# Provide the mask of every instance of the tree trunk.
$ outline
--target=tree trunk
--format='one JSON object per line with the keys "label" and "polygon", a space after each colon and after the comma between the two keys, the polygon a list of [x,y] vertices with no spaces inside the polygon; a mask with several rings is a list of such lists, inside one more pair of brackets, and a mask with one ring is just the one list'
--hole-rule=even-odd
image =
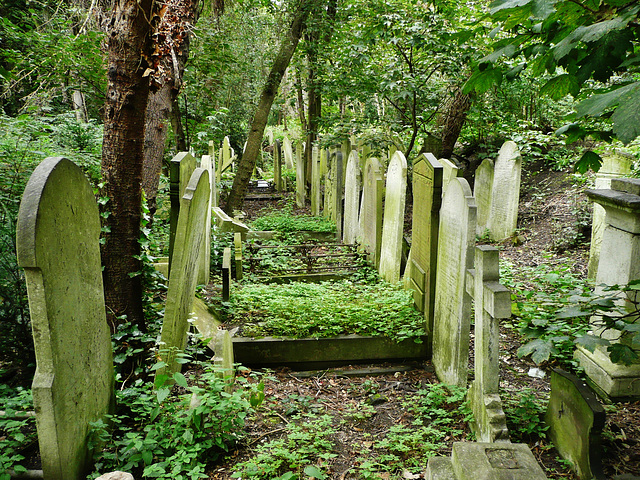
{"label": "tree trunk", "polygon": [[262,139],[270,110],[280,84],[301,37],[309,11],[316,0],[299,0],[298,6],[293,17],[289,31],[283,40],[264,87],[252,122],[249,131],[245,150],[239,163],[237,172],[224,210],[231,215],[233,211],[242,207],[247,188],[261,147]]}
{"label": "tree trunk", "polygon": [[187,151],[187,145],[185,132],[182,123],[181,118],[181,114],[179,104],[179,97],[176,95],[173,99],[172,103],[171,114],[171,121],[175,139],[177,152]]}
{"label": "tree trunk", "polygon": [[453,152],[454,147],[466,119],[467,114],[472,104],[472,100],[471,95],[463,94],[461,89],[458,89],[447,111],[442,132],[442,145],[441,156],[444,158],[450,158]]}
{"label": "tree trunk", "polygon": [[107,219],[108,230],[102,250],[103,273],[107,316],[112,330],[125,321],[122,316],[126,314],[126,319],[144,329],[141,279],[139,275],[129,275],[139,271],[142,263],[134,257],[140,254],[141,189],[144,141],[144,119],[149,91],[149,79],[143,76],[149,66],[146,59],[151,57],[151,39],[152,27],[148,20],[154,18],[152,10],[155,3],[151,0],[120,0],[115,5],[109,25],[108,42],[108,87],[105,108],[102,172],[104,183],[102,195],[109,198],[105,208],[110,214]]}

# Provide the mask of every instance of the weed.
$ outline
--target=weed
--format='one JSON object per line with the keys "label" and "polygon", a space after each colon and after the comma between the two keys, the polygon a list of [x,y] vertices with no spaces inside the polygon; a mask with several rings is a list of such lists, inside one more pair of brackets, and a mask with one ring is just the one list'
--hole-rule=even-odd
{"label": "weed", "polygon": [[0,409],[5,412],[0,418],[0,480],[9,480],[10,476],[8,471],[12,470],[17,474],[26,473],[26,468],[22,464],[25,459],[23,452],[28,445],[36,442],[35,417],[24,415],[25,410],[33,410],[31,394],[30,390],[19,388],[14,390],[5,385],[0,385]]}
{"label": "weed", "polygon": [[549,428],[544,421],[544,414],[547,406],[537,397],[531,389],[526,388],[517,395],[503,395],[503,408],[505,413],[510,434],[512,441],[527,443],[533,439],[546,438],[546,432]]}
{"label": "weed", "polygon": [[299,232],[303,231],[329,233],[335,232],[336,228],[335,223],[323,217],[300,215],[293,215],[293,204],[289,202],[283,210],[274,210],[257,219],[252,222],[252,229],[256,230],[271,231],[271,230],[286,233]]}

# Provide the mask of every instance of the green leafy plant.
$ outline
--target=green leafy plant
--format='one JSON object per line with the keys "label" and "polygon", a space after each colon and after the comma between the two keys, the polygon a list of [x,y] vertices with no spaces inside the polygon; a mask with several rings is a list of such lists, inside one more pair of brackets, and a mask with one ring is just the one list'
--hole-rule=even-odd
{"label": "green leafy plant", "polygon": [[[246,285],[236,291],[230,300],[227,312],[227,323],[242,325],[242,335],[255,337],[276,336],[297,338],[312,337],[329,337],[341,334],[383,335],[399,341],[409,338],[419,341],[419,337],[425,334],[423,316],[414,308],[411,293],[400,286],[382,282],[368,285],[342,281],[330,283],[325,282],[317,284],[305,283]],[[317,298],[323,298],[323,308],[318,308]]]}
{"label": "green leafy plant", "polygon": [[546,432],[549,428],[544,421],[544,416],[546,409],[546,404],[539,399],[531,389],[525,388],[524,390],[515,395],[503,395],[503,407],[512,441],[527,443],[534,440],[546,438]]}
{"label": "green leafy plant", "polygon": [[0,415],[0,480],[9,480],[11,476],[8,471],[12,470],[17,474],[22,474],[27,470],[23,464],[25,460],[24,452],[27,447],[37,441],[35,429],[35,416],[27,415],[27,411],[34,409],[30,390],[21,388],[13,389],[5,385],[0,385],[0,410],[4,410],[4,415]]}
{"label": "green leafy plant", "polygon": [[315,232],[330,233],[335,232],[336,228],[335,223],[323,217],[310,216],[306,215],[294,215],[293,212],[292,204],[288,204],[283,210],[275,210],[264,215],[258,218],[252,222],[252,229],[256,230],[269,231],[271,230],[286,233],[305,231]]}

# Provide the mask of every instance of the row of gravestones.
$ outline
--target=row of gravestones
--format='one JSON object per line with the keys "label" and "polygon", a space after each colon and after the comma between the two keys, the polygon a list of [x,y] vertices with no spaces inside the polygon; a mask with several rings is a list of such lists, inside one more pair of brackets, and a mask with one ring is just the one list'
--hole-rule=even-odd
{"label": "row of gravestones", "polygon": [[[17,230],[17,247],[18,263],[25,271],[37,366],[32,387],[43,474],[46,480],[76,480],[85,476],[91,464],[86,442],[90,423],[98,420],[114,408],[111,338],[106,319],[99,246],[100,218],[92,188],[79,167],[65,158],[47,158],[34,171],[25,189],[19,211]],[[171,186],[177,190],[179,213],[172,231],[173,242],[165,314],[162,327],[160,357],[167,365],[156,373],[170,376],[181,368],[175,357],[186,346],[189,321],[193,307],[196,284],[208,281],[209,261],[208,255],[211,226],[213,165],[210,156],[203,156],[199,167],[191,155],[184,153],[175,157],[171,166],[178,169],[181,181]],[[232,367],[230,336],[212,331],[216,360],[227,368]]]}

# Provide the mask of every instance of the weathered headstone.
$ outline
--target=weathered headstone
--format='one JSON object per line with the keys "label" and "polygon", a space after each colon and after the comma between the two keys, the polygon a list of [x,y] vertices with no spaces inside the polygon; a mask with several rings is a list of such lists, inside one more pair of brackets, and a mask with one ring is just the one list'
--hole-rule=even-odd
{"label": "weathered headstone", "polygon": [[216,375],[225,380],[226,385],[225,389],[227,393],[231,393],[233,385],[233,379],[235,371],[234,364],[234,356],[232,338],[229,330],[219,329],[214,339],[214,348],[215,354],[213,358],[213,362],[216,369]]}
{"label": "weathered headstone", "polygon": [[476,220],[476,205],[467,181],[462,178],[455,178],[450,183],[444,195],[440,214],[434,316],[433,343],[433,362],[437,375],[442,382],[465,387],[467,383],[467,370],[469,350],[470,316],[471,299],[465,289],[466,272],[473,266],[473,248],[475,240]]}
{"label": "weathered headstone", "polygon": [[[590,199],[601,205],[605,210],[605,227],[602,237],[600,257],[596,279],[596,285],[624,285],[640,277],[640,179],[611,179],[611,190],[590,190],[586,192]],[[640,362],[627,366],[613,363],[603,348],[597,347],[593,353],[579,346],[575,354],[588,376],[603,395],[611,398],[640,397]],[[593,318],[594,330],[610,341],[617,341],[620,332],[616,330],[602,330]],[[629,292],[630,300],[636,300],[637,291]],[[634,301],[628,301],[627,307],[632,311]],[[620,341],[628,341],[624,336]]]}
{"label": "weathered headstone", "polygon": [[384,181],[382,168],[378,159],[371,157],[366,162],[364,174],[362,203],[359,221],[361,241],[369,256],[369,259],[373,265],[377,266],[379,263],[382,229],[382,222]]}
{"label": "weathered headstone", "polygon": [[196,159],[188,152],[180,152],[171,160],[170,169],[170,203],[171,207],[170,220],[169,267],[170,272],[172,257],[179,215],[181,202],[180,200],[184,194],[187,185],[191,176],[197,165]]}
{"label": "weathered headstone", "polygon": [[230,296],[231,274],[232,269],[231,264],[231,247],[226,247],[223,251],[222,274],[222,298],[225,302],[229,300]]}
{"label": "weathered headstone", "polygon": [[294,159],[292,145],[290,140],[286,135],[283,139],[282,147],[284,159],[284,165],[286,169],[292,170],[294,167]]}
{"label": "weathered headstone", "polygon": [[77,480],[89,473],[91,457],[87,447],[87,437],[91,423],[101,419],[113,407],[113,369],[111,339],[105,311],[99,243],[100,217],[92,188],[79,167],[64,158],[46,158],[34,171],[24,191],[18,217],[17,234],[17,262],[25,271],[37,366],[32,386],[38,436],[44,478],[52,480]]}
{"label": "weathered headstone", "polygon": [[494,181],[494,164],[492,160],[487,158],[480,165],[476,170],[474,181],[474,196],[476,200],[477,210],[477,225],[476,234],[481,237],[484,235],[487,229],[487,223],[491,206],[493,185]]}
{"label": "weathered headstone", "polygon": [[304,154],[303,149],[303,145],[300,141],[296,146],[296,161],[295,165],[296,171],[296,203],[298,207],[302,208],[305,206],[306,198],[306,191],[305,168],[305,163],[303,159]]}
{"label": "weathered headstone", "polygon": [[494,176],[491,205],[487,222],[487,227],[493,241],[501,241],[514,234],[517,226],[517,220],[521,174],[521,156],[517,145],[512,141],[506,141],[501,148],[494,165]]}
{"label": "weathered headstone", "polygon": [[482,245],[475,248],[474,268],[467,271],[466,292],[473,297],[475,317],[474,364],[474,380],[469,390],[468,395],[474,416],[472,427],[478,441],[483,442],[509,441],[506,419],[499,394],[499,320],[511,317],[511,300],[510,291],[499,283],[499,250],[492,246]]}
{"label": "weathered headstone", "polygon": [[[628,176],[631,172],[631,168],[632,158],[628,155],[613,151],[602,155],[603,163],[600,169],[596,175],[595,184],[595,189],[609,189],[613,178],[617,178]],[[595,280],[597,273],[602,235],[605,225],[604,221],[605,217],[605,209],[597,203],[593,203],[592,228],[588,267],[588,279]]]}
{"label": "weathered headstone", "polygon": [[282,178],[282,147],[280,141],[276,140],[274,144],[274,149],[273,153],[274,157],[274,183],[276,191],[283,191]]}
{"label": "weathered headstone", "polygon": [[404,216],[407,180],[407,164],[404,155],[397,150],[391,159],[387,170],[386,189],[381,245],[379,269],[380,276],[388,282],[393,283],[400,281],[402,249],[402,238],[404,223]]}
{"label": "weathered headstone", "polygon": [[222,146],[221,151],[222,149],[222,161],[219,167],[221,174],[228,170],[232,168],[235,157],[235,153],[230,145],[229,137],[225,136],[223,140]]}
{"label": "weathered headstone", "polygon": [[414,300],[418,310],[425,313],[427,332],[432,332],[438,235],[439,223],[439,213],[441,205],[442,191],[442,166],[432,154],[423,154],[415,161],[413,169],[413,205],[411,258],[407,265],[410,286],[414,293]]}
{"label": "weathered headstone", "polygon": [[312,162],[311,195],[311,213],[316,216],[320,215],[321,207],[322,178],[320,160],[320,152],[318,147],[314,146],[312,150]]}
{"label": "weathered headstone", "polygon": [[442,164],[443,170],[443,177],[442,184],[443,196],[451,180],[452,180],[460,175],[460,170],[458,166],[453,162],[446,158],[442,158],[438,160]]}
{"label": "weathered headstone", "polygon": [[209,175],[210,189],[210,197],[205,218],[205,229],[203,238],[203,242],[200,253],[199,264],[198,284],[208,285],[210,278],[210,267],[211,245],[212,219],[212,213],[213,201],[215,190],[215,185],[214,166],[212,161],[212,157],[208,155],[204,155],[201,160],[200,167],[207,171]]}
{"label": "weathered headstone", "polygon": [[569,373],[556,369],[551,373],[551,393],[545,417],[545,421],[549,427],[549,436],[561,457],[566,460],[570,461],[579,478],[585,480],[602,480],[606,478],[602,469],[601,433],[605,423],[606,416],[603,408],[595,394],[584,381]]}
{"label": "weathered headstone", "polygon": [[243,270],[242,241],[242,233],[238,232],[234,232],[234,267],[235,276],[236,280],[242,280],[243,276]]}
{"label": "weathered headstone", "polygon": [[359,233],[359,222],[360,200],[361,186],[362,182],[359,164],[359,158],[356,150],[352,150],[349,156],[346,169],[345,188],[344,220],[343,237],[344,243],[351,244],[355,243]]}
{"label": "weathered headstone", "polygon": [[210,190],[208,172],[198,167],[192,175],[181,201],[180,215],[176,235],[174,257],[170,273],[164,319],[161,334],[161,357],[167,365],[166,369],[159,369],[158,374],[167,373],[171,374],[180,370],[180,364],[176,362],[176,355],[186,347],[188,324],[188,319],[194,297],[197,278],[197,263],[204,236],[205,224],[204,217],[207,213],[210,196]]}
{"label": "weathered headstone", "polygon": [[527,445],[525,444],[464,442],[454,442],[452,449],[451,461],[457,480],[546,480],[546,476]]}

